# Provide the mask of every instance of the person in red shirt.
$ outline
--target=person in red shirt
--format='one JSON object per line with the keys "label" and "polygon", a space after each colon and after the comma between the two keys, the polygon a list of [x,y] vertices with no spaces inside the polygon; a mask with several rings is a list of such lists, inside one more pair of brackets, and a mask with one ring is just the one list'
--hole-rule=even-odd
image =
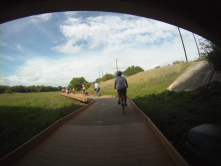
{"label": "person in red shirt", "polygon": [[84,96],[85,92],[85,88],[83,84],[82,86],[82,93]]}

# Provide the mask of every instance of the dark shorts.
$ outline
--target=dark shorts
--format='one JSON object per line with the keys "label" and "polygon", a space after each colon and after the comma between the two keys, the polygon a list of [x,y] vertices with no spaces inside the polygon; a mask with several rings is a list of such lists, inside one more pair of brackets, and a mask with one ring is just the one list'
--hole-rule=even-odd
{"label": "dark shorts", "polygon": [[100,88],[97,88],[96,90],[97,94],[100,90]]}
{"label": "dark shorts", "polygon": [[128,88],[123,88],[121,89],[117,89],[118,94],[120,97],[123,93],[124,96],[126,96],[126,91],[127,93],[126,89]]}

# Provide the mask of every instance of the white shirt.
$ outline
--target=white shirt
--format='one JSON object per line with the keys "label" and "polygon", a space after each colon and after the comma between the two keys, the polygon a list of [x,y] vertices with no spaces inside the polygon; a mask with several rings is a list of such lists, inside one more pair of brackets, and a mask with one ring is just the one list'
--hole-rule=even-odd
{"label": "white shirt", "polygon": [[99,86],[98,83],[95,83],[95,88],[96,90]]}
{"label": "white shirt", "polygon": [[120,89],[127,88],[126,82],[126,78],[121,76],[119,76],[115,79],[115,83],[117,84],[117,89]]}

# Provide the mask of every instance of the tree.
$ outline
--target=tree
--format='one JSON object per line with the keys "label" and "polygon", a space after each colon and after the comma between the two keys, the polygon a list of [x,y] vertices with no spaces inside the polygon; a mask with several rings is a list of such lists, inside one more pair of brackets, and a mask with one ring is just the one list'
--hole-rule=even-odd
{"label": "tree", "polygon": [[101,78],[103,82],[104,81],[105,81],[115,78],[114,75],[110,74],[106,73],[108,74],[106,74]]}
{"label": "tree", "polygon": [[36,91],[39,92],[43,92],[44,90],[44,85],[38,86],[40,85],[36,86]]}
{"label": "tree", "polygon": [[70,82],[68,86],[68,87],[72,89],[73,88],[74,88],[78,91],[81,90],[82,85],[87,85],[87,87],[91,87],[90,86],[91,83],[87,82],[84,78],[85,77],[81,77],[79,78],[73,78]]}
{"label": "tree", "polygon": [[199,43],[201,47],[200,50],[201,48],[202,53],[201,53],[202,55],[207,57],[208,61],[212,63],[214,67],[215,70],[221,71],[221,47],[217,45],[206,39],[200,39]]}
{"label": "tree", "polygon": [[62,87],[60,86],[59,85],[57,89],[60,91],[61,91]]}
{"label": "tree", "polygon": [[22,85],[15,85],[17,86],[12,86],[11,89],[14,93],[15,92],[26,93],[27,91],[26,87]]}
{"label": "tree", "polygon": [[0,93],[5,93],[5,88],[6,90],[7,86],[1,85],[0,86]]}
{"label": "tree", "polygon": [[12,87],[8,87],[5,89],[5,93],[13,93],[13,92],[11,88]]}
{"label": "tree", "polygon": [[132,67],[128,67],[122,74],[125,76],[130,76],[136,74],[140,72],[143,72],[145,70],[138,66],[130,66]]}
{"label": "tree", "polygon": [[94,81],[97,83],[98,83],[102,82],[102,78],[98,78]]}
{"label": "tree", "polygon": [[27,92],[36,92],[36,90],[35,85],[30,85],[32,86],[27,86],[26,88]]}

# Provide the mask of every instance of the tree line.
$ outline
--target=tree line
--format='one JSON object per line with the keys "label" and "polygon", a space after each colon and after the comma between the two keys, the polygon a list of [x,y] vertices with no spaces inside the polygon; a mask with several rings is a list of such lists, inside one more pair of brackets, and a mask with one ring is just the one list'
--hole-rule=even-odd
{"label": "tree line", "polygon": [[[86,80],[85,79],[84,77],[74,78],[71,80],[68,86],[68,88],[72,89],[73,88],[78,91],[81,90],[83,84],[86,88],[88,88],[96,82],[98,83],[106,81],[113,79],[117,77],[117,70],[114,74],[110,74],[108,73],[103,76],[104,77],[98,78],[93,82],[91,83]],[[128,67],[125,71],[122,71],[122,74],[125,76],[130,76],[138,73],[144,71],[141,67],[137,66],[130,66],[132,67]]]}
{"label": "tree line", "polygon": [[21,93],[34,92],[46,92],[55,91],[59,91],[63,88],[60,86],[56,87],[48,86],[41,85],[40,87],[39,85],[37,86],[33,85],[29,86],[18,85],[14,86],[8,86],[0,85],[0,93],[10,93],[17,92]]}
{"label": "tree line", "polygon": [[[10,87],[11,86],[0,85],[0,93],[10,93],[17,92],[21,93],[34,92],[42,92],[57,91],[61,91],[62,87],[60,86],[56,87],[40,85],[42,86],[37,86],[33,85],[29,86],[18,85]],[[88,88],[93,84],[96,82],[98,83],[103,82],[108,80],[113,79],[117,77],[117,71],[113,74],[108,74],[110,73],[105,74],[102,78],[98,78],[93,82],[92,83],[87,81],[84,77],[74,78],[71,80],[68,86],[69,89],[71,89],[75,88],[76,91],[80,91],[83,85],[87,88]],[[138,73],[144,71],[141,67],[137,66],[130,66],[132,67],[128,67],[125,71],[121,71],[124,76],[130,76]]]}
{"label": "tree line", "polygon": [[[130,76],[136,74],[140,72],[142,72],[145,70],[138,66],[130,66],[132,67],[128,67],[125,71],[122,71],[122,75],[128,77],[126,76]],[[98,83],[103,81],[103,82],[108,80],[113,79],[117,77],[117,72],[119,71],[117,71],[113,74],[108,74],[108,73],[103,76],[102,78],[98,78],[94,81],[97,82],[98,82]]]}

